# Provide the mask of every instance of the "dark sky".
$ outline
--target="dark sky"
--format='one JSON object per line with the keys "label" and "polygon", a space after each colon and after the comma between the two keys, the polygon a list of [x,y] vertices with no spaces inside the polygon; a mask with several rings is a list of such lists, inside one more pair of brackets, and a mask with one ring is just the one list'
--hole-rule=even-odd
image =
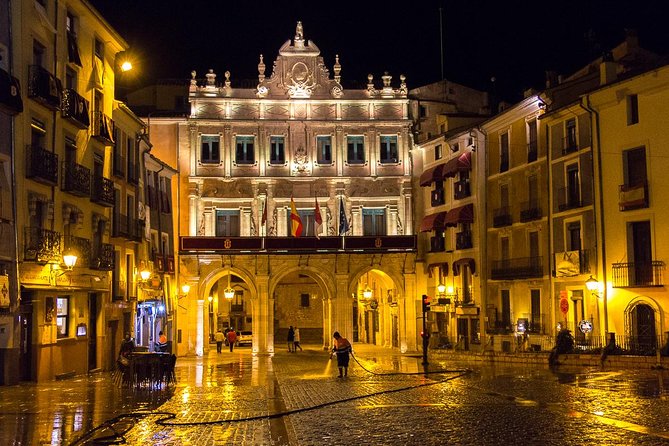
{"label": "dark sky", "polygon": [[462,0],[313,1],[309,2],[249,0],[226,1],[118,0],[89,0],[128,42],[135,57],[136,84],[152,83],[157,78],[188,78],[194,68],[200,78],[208,68],[213,68],[222,81],[224,71],[230,70],[233,82],[257,77],[258,54],[264,54],[268,77],[281,44],[294,37],[296,21],[302,20],[305,38],[319,46],[327,68],[333,68],[335,54],[339,54],[344,85],[353,80],[365,85],[367,73],[372,73],[379,85],[384,70],[393,75],[393,85],[398,86],[400,73],[406,74],[409,89],[441,79],[440,20],[439,8],[442,7],[444,75],[447,79],[480,89],[492,89],[490,78],[495,77],[495,87],[500,96],[510,101],[518,99],[525,88],[543,86],[545,69],[568,74],[624,39],[624,28],[636,28],[642,46],[666,55],[669,45],[669,29],[662,1],[574,0],[529,2],[490,0]]}

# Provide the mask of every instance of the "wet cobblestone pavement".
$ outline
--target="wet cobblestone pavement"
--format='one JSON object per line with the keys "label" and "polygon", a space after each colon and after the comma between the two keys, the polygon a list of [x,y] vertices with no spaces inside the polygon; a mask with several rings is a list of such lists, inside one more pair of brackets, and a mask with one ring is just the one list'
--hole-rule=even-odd
{"label": "wet cobblestone pavement", "polygon": [[[203,358],[179,358],[177,362],[177,385],[167,389],[139,392],[116,386],[107,372],[58,382],[0,387],[0,445],[79,444],[102,444],[117,440],[136,445],[461,445],[492,445],[503,444],[546,445],[669,444],[669,371],[578,369],[564,369],[554,372],[545,367],[516,365],[459,364],[431,357],[429,370],[446,369],[451,372],[424,375],[420,357],[400,355],[393,351],[361,345],[355,347],[359,364],[352,361],[348,378],[338,379],[336,363],[315,346],[298,353],[279,352],[273,357],[252,357],[248,348],[220,354],[212,352]],[[456,371],[471,366],[471,374]]]}

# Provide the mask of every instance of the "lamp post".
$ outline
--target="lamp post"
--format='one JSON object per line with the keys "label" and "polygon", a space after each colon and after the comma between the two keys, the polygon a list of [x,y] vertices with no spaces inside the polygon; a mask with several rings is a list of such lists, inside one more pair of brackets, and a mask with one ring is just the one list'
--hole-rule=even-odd
{"label": "lamp post", "polygon": [[[601,298],[603,302],[604,312],[604,328],[605,336],[609,336],[608,329],[608,316],[606,296],[603,292],[602,284],[596,279],[591,275],[585,282],[586,287],[590,292],[592,296],[597,298],[597,303],[598,319],[600,318],[599,307],[599,299]],[[615,334],[610,339],[615,343]],[[601,326],[601,320],[600,322],[600,328]]]}
{"label": "lamp post", "polygon": [[209,336],[210,342],[214,340],[213,325],[213,296],[209,295],[207,299],[209,303]]}

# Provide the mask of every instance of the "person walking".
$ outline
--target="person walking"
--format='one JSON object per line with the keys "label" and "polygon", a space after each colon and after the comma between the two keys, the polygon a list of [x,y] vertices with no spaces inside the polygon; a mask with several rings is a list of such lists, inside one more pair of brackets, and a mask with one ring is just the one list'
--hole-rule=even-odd
{"label": "person walking", "polygon": [[300,351],[304,350],[303,349],[300,344],[300,340],[301,341],[299,328],[297,326],[295,327],[294,328],[294,336],[293,349],[295,352],[299,348]]}
{"label": "person walking", "polygon": [[222,346],[226,337],[224,333],[222,332],[220,328],[219,328],[217,332],[215,334],[215,339],[217,347],[217,353],[221,353],[222,351]]}
{"label": "person walking", "polygon": [[237,340],[237,334],[231,327],[227,334],[227,340],[229,345],[230,351],[231,352],[233,352],[233,349],[235,344]]}
{"label": "person walking", "polygon": [[294,349],[294,331],[293,326],[290,326],[288,332],[287,337],[288,351],[293,353]]}
{"label": "person walking", "polygon": [[339,372],[339,378],[347,376],[348,367],[349,363],[349,355],[352,351],[352,347],[350,343],[346,338],[342,337],[336,330],[333,334],[334,342],[332,355],[336,354]]}
{"label": "person walking", "polygon": [[164,333],[163,331],[159,331],[159,339],[155,346],[155,350],[158,352],[167,352],[167,346],[168,348],[167,341],[168,343],[167,337]]}

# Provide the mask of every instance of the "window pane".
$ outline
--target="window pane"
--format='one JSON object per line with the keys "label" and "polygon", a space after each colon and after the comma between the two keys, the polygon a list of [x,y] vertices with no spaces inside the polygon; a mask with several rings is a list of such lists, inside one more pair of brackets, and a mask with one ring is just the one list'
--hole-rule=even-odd
{"label": "window pane", "polygon": [[254,137],[250,136],[238,136],[236,139],[236,164],[253,164],[255,160],[254,153]]}
{"label": "window pane", "polygon": [[317,136],[317,160],[318,164],[332,164],[331,141],[331,136]]}
{"label": "window pane", "polygon": [[220,142],[220,136],[202,136],[201,153],[201,163],[218,163],[220,160],[220,154],[219,150]]}
{"label": "window pane", "polygon": [[284,164],[285,160],[284,143],[284,136],[271,136],[270,139],[270,164]]}
{"label": "window pane", "polygon": [[216,210],[216,236],[221,237],[235,237],[240,235],[240,219],[238,210]]}
{"label": "window pane", "polygon": [[372,236],[386,235],[385,209],[363,209],[363,235]]}
{"label": "window pane", "polygon": [[57,316],[56,320],[57,328],[57,337],[67,337],[68,333],[68,315],[69,311],[68,304],[68,298],[62,298],[58,297],[57,300],[57,306],[56,310]]}
{"label": "window pane", "polygon": [[364,140],[362,136],[347,136],[347,162],[350,164],[364,164],[365,160],[364,153]]}
{"label": "window pane", "polygon": [[381,136],[380,141],[380,163],[398,163],[397,142],[397,136]]}

